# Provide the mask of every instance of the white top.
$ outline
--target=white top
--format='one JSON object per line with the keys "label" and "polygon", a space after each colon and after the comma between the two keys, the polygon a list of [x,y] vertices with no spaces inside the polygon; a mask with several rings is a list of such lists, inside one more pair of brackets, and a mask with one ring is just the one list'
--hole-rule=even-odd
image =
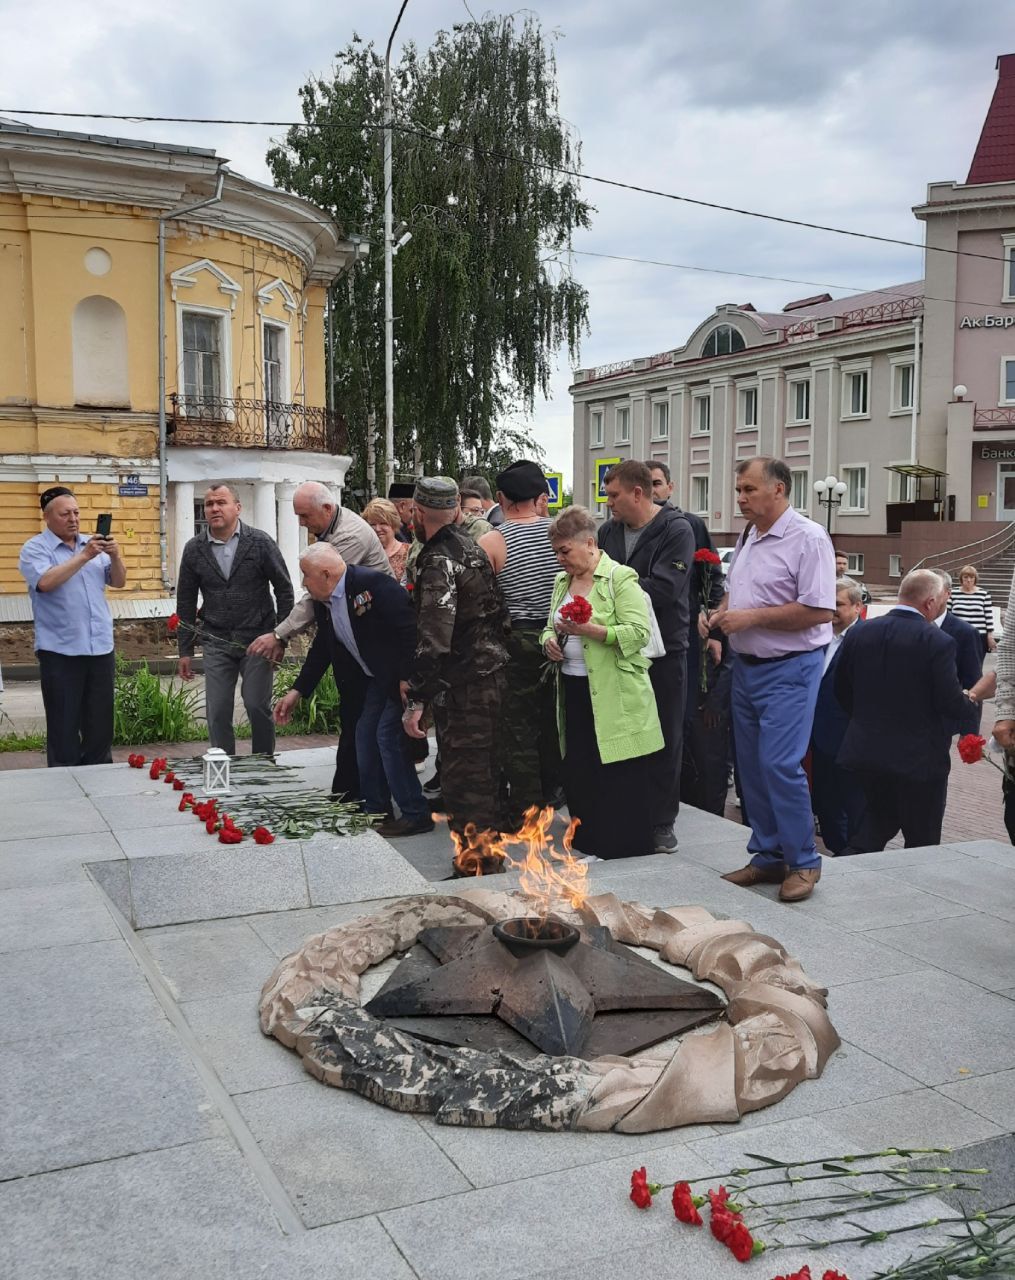
{"label": "white top", "polygon": [[[564,656],[561,668],[562,673],[569,676],[587,677],[588,673],[584,658],[582,644],[582,637],[571,635],[562,638],[558,630],[558,644],[562,639],[566,641],[562,646]],[[569,591],[562,601],[555,615],[555,626],[559,626],[562,621],[561,612],[564,606],[573,601],[573,596]]]}

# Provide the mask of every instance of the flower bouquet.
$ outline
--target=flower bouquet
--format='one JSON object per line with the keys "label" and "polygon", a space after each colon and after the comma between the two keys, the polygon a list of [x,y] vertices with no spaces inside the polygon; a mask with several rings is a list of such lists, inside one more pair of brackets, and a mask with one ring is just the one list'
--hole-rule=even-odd
{"label": "flower bouquet", "polygon": [[[694,561],[699,570],[699,596],[698,600],[699,614],[707,617],[711,606],[714,574],[721,566],[721,557],[709,547],[703,547],[695,552]],[[702,693],[708,693],[708,639],[699,637],[700,653],[700,664],[699,686]]]}
{"label": "flower bouquet", "polygon": [[[575,625],[583,625],[591,621],[593,612],[589,601],[584,596],[575,596],[559,610],[560,618]],[[543,665],[541,682],[551,679],[556,680],[560,673],[560,663],[549,660]],[[569,635],[563,632],[555,631],[555,637],[561,652],[565,650]]]}

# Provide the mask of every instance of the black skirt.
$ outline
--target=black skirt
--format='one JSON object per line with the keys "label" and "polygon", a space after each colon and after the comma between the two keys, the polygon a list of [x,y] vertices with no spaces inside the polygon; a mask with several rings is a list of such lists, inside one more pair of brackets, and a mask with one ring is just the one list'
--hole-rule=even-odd
{"label": "black skirt", "polygon": [[655,851],[651,821],[649,770],[644,767],[647,757],[643,756],[608,764],[603,763],[599,753],[587,677],[561,675],[564,695],[566,749],[562,766],[563,785],[570,815],[580,819],[573,846],[577,852],[605,859],[651,855]]}

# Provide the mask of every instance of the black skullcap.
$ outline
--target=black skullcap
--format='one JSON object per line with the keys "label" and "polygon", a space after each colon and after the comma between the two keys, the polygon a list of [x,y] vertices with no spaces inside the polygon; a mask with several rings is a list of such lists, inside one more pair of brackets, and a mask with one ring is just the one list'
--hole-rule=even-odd
{"label": "black skullcap", "polygon": [[544,474],[538,464],[524,459],[512,464],[496,477],[496,488],[512,501],[519,502],[533,499],[548,493],[548,485]]}
{"label": "black skullcap", "polygon": [[40,507],[43,512],[50,502],[60,496],[74,496],[73,491],[67,487],[59,486],[54,486],[44,491],[40,496]]}
{"label": "black skullcap", "polygon": [[412,483],[393,482],[389,487],[388,494],[388,500],[397,499],[413,498],[416,486]]}

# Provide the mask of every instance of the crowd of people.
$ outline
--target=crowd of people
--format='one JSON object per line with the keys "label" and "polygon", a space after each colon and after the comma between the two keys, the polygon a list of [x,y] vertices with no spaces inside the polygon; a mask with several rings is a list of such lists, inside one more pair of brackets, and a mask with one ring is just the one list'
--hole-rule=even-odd
{"label": "crowd of people", "polygon": [[[207,527],[182,548],[177,591],[179,675],[189,681],[201,648],[211,744],[234,754],[233,711],[237,681],[251,726],[253,752],[272,753],[276,732],[331,668],[340,692],[342,722],[331,792],[360,801],[387,839],[432,831],[434,809],[443,809],[455,839],[454,874],[475,875],[500,869],[499,833],[517,832],[538,810],[568,808],[577,855],[589,860],[673,853],[680,803],[723,813],[732,771],[748,837],[749,862],[724,878],[739,886],[778,882],[782,901],[804,901],[820,879],[822,852],[848,856],[881,849],[901,830],[908,845],[940,842],[952,735],[978,729],[981,700],[995,692],[981,665],[994,643],[993,607],[972,565],[962,568],[954,594],[950,573],[920,567],[901,580],[897,605],[881,618],[867,618],[867,590],[849,577],[824,528],[792,509],[790,470],[780,459],[757,456],[736,465],[737,503],[746,523],[725,577],[705,522],[674,505],[672,477],[664,462],[622,461],[603,480],[610,519],[599,521],[578,505],[550,518],[546,477],[536,463],[520,459],[497,475],[494,491],[483,477],[421,477],[369,502],[361,516],[342,507],[325,485],[309,480],[294,492],[294,512],[311,539],[299,562],[305,593],[298,600],[275,540],[243,520],[241,502],[230,485],[213,483],[203,496]],[[21,568],[32,595],[51,765],[106,762],[112,757],[113,626],[103,589],[126,585],[125,563],[110,530],[85,536],[72,490],[57,485],[40,496],[46,529],[21,550]],[[1015,639],[999,656],[999,742],[1015,747]],[[292,640],[313,630],[313,640],[293,687],[273,703],[273,672]],[[436,739],[435,773],[424,790],[420,780],[430,724]]]}

